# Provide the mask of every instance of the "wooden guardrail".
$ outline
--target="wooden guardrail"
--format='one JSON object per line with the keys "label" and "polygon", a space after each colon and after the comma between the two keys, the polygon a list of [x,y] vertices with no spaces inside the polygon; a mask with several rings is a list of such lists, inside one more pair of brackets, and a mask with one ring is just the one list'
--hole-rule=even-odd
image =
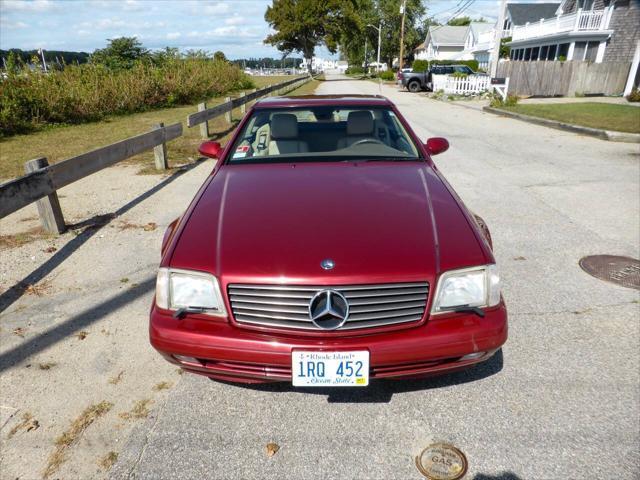
{"label": "wooden guardrail", "polygon": [[25,163],[26,175],[0,185],[0,218],[12,213],[35,201],[36,201],[40,218],[44,228],[49,232],[62,233],[66,228],[56,191],[61,188],[111,165],[148,150],[154,149],[156,168],[162,170],[167,168],[166,142],[181,136],[183,132],[182,123],[178,123],[164,127],[161,123],[152,131],[70,158],[50,166],[44,156]]}
{"label": "wooden guardrail", "polygon": [[[181,123],[165,126],[160,122],[153,130],[50,165],[45,157],[36,158],[25,163],[26,175],[0,185],[0,219],[36,201],[41,222],[45,230],[54,233],[63,233],[66,228],[56,191],[63,187],[121,161],[146,151],[153,149],[156,168],[162,170],[168,168],[166,142],[179,137],[183,134],[183,128]],[[209,138],[208,121],[218,116],[225,115],[228,122],[232,122],[231,113],[233,109],[240,107],[243,114],[246,110],[246,104],[266,95],[284,93],[297,88],[313,78],[305,75],[241,95],[234,99],[227,97],[225,102],[208,109],[204,103],[199,105],[199,111],[186,117],[188,127],[200,125],[203,138]]]}
{"label": "wooden guardrail", "polygon": [[304,76],[283,82],[244,94],[234,99],[227,97],[225,102],[213,107],[207,108],[206,103],[199,104],[199,111],[195,113],[191,114],[187,117],[187,126],[190,128],[200,124],[201,132],[203,138],[209,138],[208,126],[207,122],[212,119],[226,114],[227,123],[231,123],[231,113],[234,108],[242,107],[242,113],[245,113],[246,104],[251,102],[257,99],[274,93],[279,94],[293,90],[312,79],[312,76]]}

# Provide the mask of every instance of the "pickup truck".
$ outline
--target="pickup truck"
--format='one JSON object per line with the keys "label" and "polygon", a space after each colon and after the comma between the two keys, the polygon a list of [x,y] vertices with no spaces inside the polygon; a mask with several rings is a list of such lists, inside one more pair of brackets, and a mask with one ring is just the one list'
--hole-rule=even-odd
{"label": "pickup truck", "polygon": [[411,92],[415,93],[424,90],[432,91],[432,75],[452,74],[457,72],[472,75],[476,73],[471,68],[466,65],[435,65],[425,72],[404,72],[398,74],[401,86],[406,88]]}

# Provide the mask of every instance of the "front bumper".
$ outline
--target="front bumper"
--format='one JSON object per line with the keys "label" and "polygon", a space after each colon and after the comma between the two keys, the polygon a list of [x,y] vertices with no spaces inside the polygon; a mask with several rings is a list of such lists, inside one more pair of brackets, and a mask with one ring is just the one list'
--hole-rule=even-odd
{"label": "front bumper", "polygon": [[223,380],[247,383],[286,381],[291,380],[291,353],[293,349],[328,351],[368,350],[370,354],[370,378],[410,378],[455,371],[486,360],[506,342],[508,332],[506,308],[502,302],[498,307],[486,310],[484,319],[472,314],[449,314],[433,317],[420,326],[390,332],[366,334],[366,330],[355,332],[353,336],[333,337],[329,334],[322,337],[300,337],[293,332],[285,334],[265,333],[236,327],[225,321],[187,317],[181,321],[152,307],[150,329],[150,343],[168,360],[191,372]]}

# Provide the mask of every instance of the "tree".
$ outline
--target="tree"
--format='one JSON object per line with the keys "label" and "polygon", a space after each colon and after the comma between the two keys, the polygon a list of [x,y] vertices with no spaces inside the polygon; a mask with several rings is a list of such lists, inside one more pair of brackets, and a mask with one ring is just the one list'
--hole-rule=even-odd
{"label": "tree", "polygon": [[468,26],[472,21],[470,17],[466,16],[462,17],[460,17],[452,19],[447,22],[447,25],[452,26]]}
{"label": "tree", "polygon": [[356,12],[358,0],[273,0],[273,4],[266,9],[265,19],[275,32],[267,36],[264,42],[274,46],[286,56],[295,51],[302,53],[310,69],[315,50],[318,45],[324,44],[331,53],[335,53],[342,32],[350,28],[359,30]]}
{"label": "tree", "polygon": [[505,44],[511,42],[512,38],[513,37],[505,37],[501,39],[500,44],[499,54],[499,58],[509,58],[510,54],[510,47]]}
{"label": "tree", "polygon": [[113,69],[125,69],[132,68],[135,63],[142,60],[150,58],[149,52],[136,37],[121,37],[113,39],[109,39],[107,47],[103,49],[99,49],[95,50],[92,56],[92,63],[101,64]]}
{"label": "tree", "polygon": [[225,55],[222,51],[216,51],[213,56],[214,61],[218,61],[227,62],[227,59]]}

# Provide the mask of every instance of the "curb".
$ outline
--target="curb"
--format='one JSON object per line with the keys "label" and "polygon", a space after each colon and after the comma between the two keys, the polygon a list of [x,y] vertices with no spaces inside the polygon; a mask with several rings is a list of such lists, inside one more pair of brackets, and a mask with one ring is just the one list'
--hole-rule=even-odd
{"label": "curb", "polygon": [[640,143],[640,134],[603,130],[555,121],[512,112],[497,108],[485,106],[482,110],[489,113],[512,118],[530,123],[557,129],[590,136],[609,141],[631,143]]}

